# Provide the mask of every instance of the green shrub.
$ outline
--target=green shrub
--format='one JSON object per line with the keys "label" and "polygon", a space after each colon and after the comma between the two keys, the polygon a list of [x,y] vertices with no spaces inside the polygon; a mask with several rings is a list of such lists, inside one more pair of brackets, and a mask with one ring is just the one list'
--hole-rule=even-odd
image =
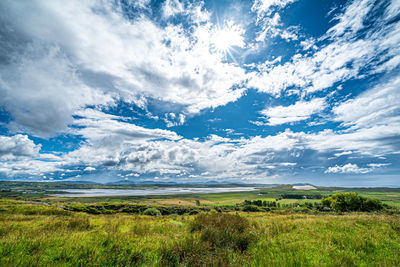
{"label": "green shrub", "polygon": [[322,199],[321,202],[322,207],[334,210],[339,212],[356,211],[375,211],[383,209],[383,205],[380,201],[376,199],[368,198],[361,196],[354,192],[347,192],[345,193],[337,193],[327,198]]}
{"label": "green shrub", "polygon": [[258,206],[252,205],[245,205],[244,207],[243,205],[242,211],[249,212],[257,212],[262,211]]}
{"label": "green shrub", "polygon": [[157,209],[155,208],[147,208],[147,209],[143,211],[143,215],[156,216],[161,216],[161,212]]}
{"label": "green shrub", "polygon": [[372,211],[379,210],[383,209],[383,205],[381,201],[377,199],[370,198],[366,198],[363,203],[362,210],[365,211]]}

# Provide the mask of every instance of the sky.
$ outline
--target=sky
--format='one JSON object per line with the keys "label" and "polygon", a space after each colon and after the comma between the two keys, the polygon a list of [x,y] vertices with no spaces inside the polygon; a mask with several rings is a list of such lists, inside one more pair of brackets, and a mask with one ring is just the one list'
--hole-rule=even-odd
{"label": "sky", "polygon": [[342,186],[400,186],[400,0],[265,0],[241,1],[207,0],[203,1],[105,0],[39,0],[25,1],[1,0],[0,5],[0,180],[121,182],[142,182],[146,181],[186,183],[227,182],[269,184],[300,183]]}

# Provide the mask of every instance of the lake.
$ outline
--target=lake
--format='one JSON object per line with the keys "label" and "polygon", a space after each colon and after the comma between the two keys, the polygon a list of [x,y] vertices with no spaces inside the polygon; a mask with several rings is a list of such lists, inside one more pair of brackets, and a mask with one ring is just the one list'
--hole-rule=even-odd
{"label": "lake", "polygon": [[226,187],[206,188],[186,187],[188,188],[180,187],[167,187],[165,188],[155,188],[133,189],[72,189],[52,190],[55,191],[61,191],[67,193],[51,194],[51,196],[62,197],[87,197],[110,196],[136,196],[159,195],[166,195],[189,194],[199,194],[214,193],[233,192],[254,191],[258,189],[251,187]]}

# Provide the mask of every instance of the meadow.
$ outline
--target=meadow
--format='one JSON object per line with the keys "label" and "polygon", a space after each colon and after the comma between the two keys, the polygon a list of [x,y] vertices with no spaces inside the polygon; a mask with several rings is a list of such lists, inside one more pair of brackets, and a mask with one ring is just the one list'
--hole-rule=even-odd
{"label": "meadow", "polygon": [[[385,202],[398,204],[399,189],[364,189],[320,188],[310,191],[294,190],[288,186],[261,188],[255,192],[245,192],[192,195],[137,197],[69,198],[51,198],[41,191],[23,191],[3,190],[0,200],[0,266],[400,266],[400,215],[396,207],[388,206],[384,210],[373,212],[323,212],[303,206],[304,202],[320,203],[320,199],[305,199],[281,198],[299,195],[328,196],[337,191],[356,191],[360,195],[377,197]],[[246,201],[267,201],[288,202],[292,205],[261,212],[245,212],[237,204]],[[98,214],[84,211],[93,206],[107,207]],[[167,216],[150,212],[152,208],[169,211]],[[126,212],[122,208],[133,208]]]}

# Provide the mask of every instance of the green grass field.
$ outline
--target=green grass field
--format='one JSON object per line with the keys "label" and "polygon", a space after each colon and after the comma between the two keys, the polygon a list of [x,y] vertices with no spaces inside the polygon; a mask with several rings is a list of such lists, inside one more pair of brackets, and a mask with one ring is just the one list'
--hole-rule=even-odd
{"label": "green grass field", "polygon": [[[200,265],[204,261],[209,266],[400,266],[400,215],[350,213],[345,215],[323,214],[312,215],[308,214],[299,214],[282,211],[259,213],[237,213],[246,220],[246,232],[255,238],[246,250],[241,251],[226,247],[211,247],[208,243],[202,241],[203,236],[190,230],[190,225],[197,216],[175,215],[154,217],[142,215],[95,215],[66,211],[55,206],[47,206],[2,199],[0,203],[0,266],[169,266],[173,265],[182,266],[190,262]],[[216,212],[209,216],[223,216]]]}
{"label": "green grass field", "polygon": [[[400,266],[400,213],[398,209],[400,201],[400,189],[390,188],[320,188],[308,191],[295,190],[288,186],[268,187],[252,192],[180,195],[171,196],[60,198],[47,196],[52,189],[50,185],[15,183],[2,188],[0,200],[0,266]],[[377,212],[350,212],[346,213],[326,212],[295,206],[306,202],[319,203],[320,199],[289,198],[297,195],[309,197],[316,195],[326,197],[338,192],[351,192],[369,197],[373,197],[393,206],[388,209]],[[244,212],[236,208],[245,201],[259,200],[279,203],[283,206],[266,212]],[[178,213],[162,216],[141,215],[146,207],[154,207]],[[98,214],[90,214],[76,210],[86,211],[86,207],[105,207],[110,210],[100,210]],[[189,215],[193,210],[201,214]],[[142,209],[131,214],[138,206]],[[222,213],[216,212],[225,207]]]}

